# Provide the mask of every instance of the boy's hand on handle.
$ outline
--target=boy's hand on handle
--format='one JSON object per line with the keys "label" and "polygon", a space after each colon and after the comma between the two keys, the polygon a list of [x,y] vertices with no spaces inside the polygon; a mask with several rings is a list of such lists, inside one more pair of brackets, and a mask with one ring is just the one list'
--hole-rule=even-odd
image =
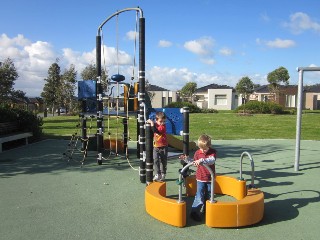
{"label": "boy's hand on handle", "polygon": [[149,119],[145,122],[148,123],[152,126],[154,126],[154,122],[150,119]]}
{"label": "boy's hand on handle", "polygon": [[202,162],[202,159],[197,160],[193,161],[194,166],[198,167]]}

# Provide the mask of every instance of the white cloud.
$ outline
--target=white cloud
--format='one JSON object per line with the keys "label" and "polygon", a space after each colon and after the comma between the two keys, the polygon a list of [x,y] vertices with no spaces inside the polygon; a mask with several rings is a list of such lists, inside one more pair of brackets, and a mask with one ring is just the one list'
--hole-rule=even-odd
{"label": "white cloud", "polygon": [[215,40],[210,37],[203,37],[199,39],[186,42],[185,41],[184,47],[189,51],[197,55],[206,56],[208,56],[213,55],[213,51],[214,41]]}
{"label": "white cloud", "polygon": [[288,28],[295,34],[299,34],[303,32],[308,30],[312,30],[318,33],[320,33],[320,23],[312,20],[306,13],[301,12],[297,12],[291,15],[290,16],[290,20],[289,22],[285,22],[283,25]]}
{"label": "white cloud", "polygon": [[175,68],[161,67],[155,66],[148,70],[146,78],[148,79],[151,84],[163,87],[169,90],[180,90],[186,83],[191,82],[196,82],[198,87],[202,87],[213,83],[218,84],[231,86],[235,86],[238,81],[239,81],[240,77],[238,76],[233,76],[218,74],[201,74],[193,72],[186,68],[181,68],[179,69]]}
{"label": "white cloud", "polygon": [[261,12],[260,17],[262,20],[262,21],[267,22],[271,21],[270,20],[269,16],[265,13],[262,13]]}
{"label": "white cloud", "polygon": [[268,47],[273,48],[288,48],[293,47],[295,46],[295,42],[292,40],[283,40],[278,38],[272,41],[267,41],[266,44]]}
{"label": "white cloud", "polygon": [[159,47],[171,47],[172,45],[173,44],[169,41],[165,40],[160,40],[158,44]]}
{"label": "white cloud", "polygon": [[225,47],[223,49],[222,47],[219,51],[220,54],[226,56],[228,56],[233,55],[233,51],[229,48]]}
{"label": "white cloud", "polygon": [[[15,82],[14,88],[17,90],[21,90],[27,93],[27,96],[40,96],[45,83],[44,79],[47,77],[47,73],[50,66],[53,63],[59,58],[59,65],[62,71],[70,66],[70,64],[74,64],[76,69],[78,72],[78,77],[80,80],[80,72],[89,64],[95,63],[96,55],[95,49],[89,52],[76,52],[69,48],[63,48],[61,54],[56,52],[50,43],[42,41],[33,42],[26,38],[20,34],[16,37],[10,38],[5,34],[0,35],[0,61],[3,61],[7,58],[11,58],[18,72],[19,77]],[[102,53],[102,67],[106,66],[108,69],[112,69],[111,74],[116,70],[119,62],[119,68],[124,68],[121,66],[130,67],[132,64],[132,57],[126,52],[119,50],[117,55],[116,48],[104,46]],[[107,58],[103,59],[105,55]]]}
{"label": "white cloud", "polygon": [[33,43],[20,34],[13,38],[8,37],[6,34],[2,34],[0,38],[0,62],[7,58],[11,58],[12,59],[17,70],[19,75],[19,78],[15,82],[14,88],[17,90],[21,90],[26,92],[30,96],[39,96],[43,88],[44,80],[47,73],[49,67],[56,59],[57,55],[54,51],[52,46],[48,42],[38,41]]}
{"label": "white cloud", "polygon": [[135,40],[135,38],[138,42],[139,37],[139,33],[135,31],[130,31],[126,33],[126,38],[130,40]]}
{"label": "white cloud", "polygon": [[212,58],[200,58],[200,61],[205,64],[208,65],[212,65],[216,63],[216,61]]}
{"label": "white cloud", "polygon": [[258,38],[257,37],[256,42],[259,45],[264,45],[270,48],[290,48],[295,46],[297,44],[292,40],[276,38],[275,40],[270,41],[264,40],[262,40]]}
{"label": "white cloud", "polygon": [[205,64],[209,65],[213,65],[215,62],[213,55],[214,39],[210,37],[202,37],[202,38],[195,40],[189,41],[184,43],[184,48],[200,57],[200,61]]}

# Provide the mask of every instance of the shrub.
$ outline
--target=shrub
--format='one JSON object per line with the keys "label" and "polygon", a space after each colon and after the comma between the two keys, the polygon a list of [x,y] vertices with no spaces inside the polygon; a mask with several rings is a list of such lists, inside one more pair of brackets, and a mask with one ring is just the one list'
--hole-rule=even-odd
{"label": "shrub", "polygon": [[238,112],[247,111],[251,113],[262,114],[281,114],[285,111],[283,111],[283,107],[281,105],[271,102],[270,102],[251,101],[238,107],[235,111]]}
{"label": "shrub", "polygon": [[218,110],[214,109],[201,109],[201,113],[218,113]]}
{"label": "shrub", "polygon": [[201,109],[197,106],[191,103],[187,102],[173,102],[169,104],[164,107],[171,108],[178,108],[189,107],[189,112],[192,113],[201,113]]}

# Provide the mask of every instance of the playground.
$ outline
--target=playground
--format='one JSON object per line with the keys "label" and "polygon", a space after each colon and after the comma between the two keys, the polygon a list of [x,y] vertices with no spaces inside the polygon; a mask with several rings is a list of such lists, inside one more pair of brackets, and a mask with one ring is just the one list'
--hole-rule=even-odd
{"label": "playground", "polygon": [[[195,179],[190,177],[182,181],[182,176],[178,173],[182,166],[177,157],[181,154],[193,156],[197,144],[189,140],[189,108],[173,109],[166,108],[154,109],[149,106],[145,86],[145,21],[141,8],[127,8],[119,11],[111,15],[99,25],[96,40],[97,79],[78,82],[78,99],[81,104],[81,112],[79,116],[79,134],[72,134],[71,140],[49,139],[0,153],[1,221],[0,231],[2,239],[176,239],[315,239],[318,233],[320,189],[319,184],[314,180],[318,177],[320,141],[300,141],[301,123],[301,95],[303,71],[319,71],[315,68],[298,68],[300,76],[297,119],[297,140],[214,140],[214,147],[218,152],[218,159],[216,165],[217,176],[212,181],[211,199],[206,203],[206,213],[202,217],[202,222],[195,222],[189,218],[190,210],[195,190]],[[119,14],[128,11],[136,11],[136,34],[139,29],[139,72],[136,68],[135,59],[137,47],[135,43],[132,71],[132,75],[127,83],[123,82],[127,78],[120,74],[118,61],[118,72],[109,79],[103,79],[103,71],[106,72],[102,27],[115,16],[118,23]],[[168,135],[168,142],[171,149],[168,162],[168,169],[165,183],[153,182],[152,136],[150,123],[146,123],[147,119],[154,117],[156,111],[164,111],[167,117],[167,134],[182,136],[182,140]],[[129,112],[137,118],[137,139],[133,140],[128,136],[128,126]],[[89,118],[91,126],[93,118],[96,125],[96,132],[90,137],[87,130]],[[117,123],[116,129],[111,130],[110,122],[113,118]],[[111,138],[113,130],[115,138]]]}
{"label": "playground", "polygon": [[[148,214],[145,209],[145,184],[140,183],[138,171],[132,169],[125,158],[120,156],[111,158],[98,165],[96,159],[96,152],[90,151],[82,168],[78,161],[67,161],[60,156],[69,141],[61,140],[47,140],[6,151],[0,154],[1,219],[0,232],[3,239],[134,239],[194,239],[198,238],[219,239],[317,239],[320,203],[320,188],[317,182],[320,164],[319,160],[320,150],[320,141],[301,141],[301,156],[300,169],[297,173],[293,168],[295,140],[214,140],[219,156],[216,166],[217,173],[226,176],[239,177],[240,156],[243,151],[249,151],[255,161],[255,185],[264,192],[264,215],[262,221],[251,226],[227,228],[211,228],[205,225],[205,221],[195,222],[188,217],[186,226],[182,228],[175,227],[159,221]],[[179,178],[178,169],[182,167],[177,158],[172,158],[168,161],[167,198],[178,199],[179,185],[175,182]],[[243,158],[243,176],[249,183],[251,178],[249,159]],[[187,205],[187,217],[194,197],[186,197],[184,188],[183,197]],[[235,201],[230,196],[216,194],[215,199],[219,201]],[[132,156],[131,166],[139,168],[139,160]],[[129,141],[129,147],[133,148],[136,144]]]}

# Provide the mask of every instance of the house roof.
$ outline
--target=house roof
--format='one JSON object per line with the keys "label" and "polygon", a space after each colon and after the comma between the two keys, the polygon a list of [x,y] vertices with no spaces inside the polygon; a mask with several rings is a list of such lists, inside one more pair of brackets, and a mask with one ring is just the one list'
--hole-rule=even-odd
{"label": "house roof", "polygon": [[[254,89],[254,92],[259,93],[263,93],[270,92],[268,86],[269,85],[263,85]],[[280,85],[280,89],[295,88],[297,88],[297,85]]]}
{"label": "house roof", "polygon": [[197,89],[195,92],[195,93],[202,92],[206,92],[210,89],[233,89],[232,87],[225,85],[211,84],[206,86],[205,86]]}
{"label": "house roof", "polygon": [[154,85],[150,84],[148,87],[148,91],[168,91],[170,90]]}
{"label": "house roof", "polygon": [[320,84],[314,84],[316,85],[306,86],[304,87],[304,91],[309,92],[311,92],[320,93]]}

